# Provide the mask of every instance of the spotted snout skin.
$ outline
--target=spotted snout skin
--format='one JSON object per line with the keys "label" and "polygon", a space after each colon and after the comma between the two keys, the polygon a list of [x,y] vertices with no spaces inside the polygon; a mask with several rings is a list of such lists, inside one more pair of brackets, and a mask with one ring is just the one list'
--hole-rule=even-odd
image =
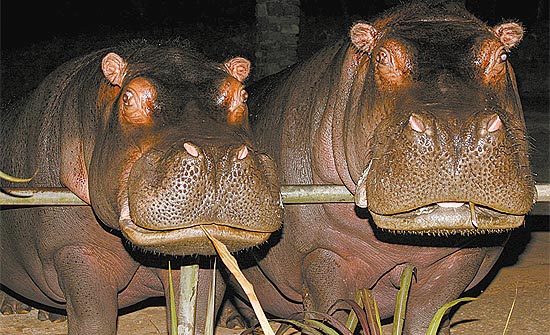
{"label": "spotted snout skin", "polygon": [[268,156],[255,153],[244,144],[239,145],[221,146],[208,145],[200,146],[193,143],[180,141],[175,143],[165,151],[152,149],[137,161],[134,165],[128,179],[128,196],[129,214],[134,224],[151,234],[181,231],[178,240],[169,242],[172,246],[168,248],[160,241],[150,247],[142,244],[143,248],[174,254],[182,253],[183,248],[193,245],[194,250],[200,250],[207,255],[215,252],[211,244],[199,226],[215,227],[213,235],[228,245],[229,250],[238,250],[251,247],[265,241],[271,233],[279,229],[282,213],[278,184],[274,164]]}
{"label": "spotted snout skin", "polygon": [[409,211],[440,202],[470,202],[508,214],[525,215],[531,208],[535,198],[534,185],[527,156],[527,145],[523,122],[505,113],[497,108],[487,108],[481,111],[467,114],[430,106],[420,111],[405,113],[382,124],[377,134],[389,134],[389,136],[377,136],[375,140],[379,144],[375,149],[367,181],[367,195],[370,211],[380,214],[390,215]]}

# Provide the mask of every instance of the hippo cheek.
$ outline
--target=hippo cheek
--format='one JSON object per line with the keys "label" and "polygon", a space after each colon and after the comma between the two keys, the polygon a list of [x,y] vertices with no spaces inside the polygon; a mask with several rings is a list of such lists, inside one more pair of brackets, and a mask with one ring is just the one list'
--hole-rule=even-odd
{"label": "hippo cheek", "polygon": [[[268,189],[250,186],[266,184],[264,175],[253,168],[257,161],[245,150],[240,149],[230,150],[225,156],[215,155],[187,142],[185,150],[173,150],[160,154],[154,150],[137,161],[132,169],[128,182],[128,195],[121,202],[120,228],[127,239],[140,248],[160,253],[177,255],[194,254],[215,254],[215,249],[201,228],[204,228],[213,236],[225,244],[230,251],[237,251],[264,243],[280,226],[281,217],[279,199],[274,200]],[[258,194],[265,194],[262,203],[257,203]]]}

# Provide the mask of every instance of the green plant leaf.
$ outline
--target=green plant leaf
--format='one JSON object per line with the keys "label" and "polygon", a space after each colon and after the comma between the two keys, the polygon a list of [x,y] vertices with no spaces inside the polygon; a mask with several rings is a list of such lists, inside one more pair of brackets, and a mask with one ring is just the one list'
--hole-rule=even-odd
{"label": "green plant leaf", "polygon": [[368,329],[368,325],[367,316],[361,305],[362,303],[360,302],[358,303],[352,300],[348,299],[339,299],[338,301],[344,302],[348,304],[352,309],[351,313],[355,314],[354,315],[355,321],[355,325],[352,324],[353,328],[354,329],[348,328],[351,332],[354,332],[356,327],[357,321],[358,320],[360,325],[363,330],[364,331]]}
{"label": "green plant leaf", "polygon": [[413,275],[416,271],[416,268],[412,266],[407,266],[403,271],[400,280],[400,288],[397,295],[395,309],[394,314],[392,335],[401,335],[403,328],[406,312],[407,301]]}
{"label": "green plant leaf", "polygon": [[371,290],[364,289],[359,291],[364,309],[366,313],[367,317],[368,324],[369,330],[371,335],[382,335],[382,329],[381,322],[378,309],[376,303],[376,301]]}
{"label": "green plant leaf", "polygon": [[307,313],[311,315],[315,315],[319,317],[315,319],[308,319],[305,321],[310,320],[325,321],[329,323],[332,328],[340,333],[340,335],[353,335],[353,332],[346,328],[345,324],[340,321],[328,313],[325,313],[313,311],[308,311]]}
{"label": "green plant leaf", "polygon": [[425,335],[437,335],[438,329],[441,321],[446,311],[457,304],[462,302],[475,300],[478,298],[470,297],[465,297],[463,298],[457,299],[448,303],[447,303],[440,308],[438,310],[432,319],[428,328],[427,334]]}
{"label": "green plant leaf", "polygon": [[[354,332],[357,325],[358,319],[356,313],[352,310],[351,310],[345,323],[346,328],[352,332]],[[363,307],[362,302],[361,295],[361,291],[358,291],[357,293],[354,301],[362,308]]]}
{"label": "green plant leaf", "polygon": [[174,292],[172,276],[171,264],[169,260],[168,265],[169,287],[170,312],[170,316],[171,322],[170,324],[171,334],[175,335],[178,334],[177,327],[177,323],[176,308]]}
{"label": "green plant leaf", "polygon": [[212,278],[208,296],[208,303],[206,313],[205,335],[213,335],[215,328],[215,298],[216,276],[216,264],[217,258],[214,258],[214,262]]}
{"label": "green plant leaf", "polygon": [[281,323],[287,323],[292,325],[296,328],[304,330],[314,335],[324,335],[323,333],[308,325],[302,322],[294,320],[286,319],[275,319],[271,321],[273,321]]}
{"label": "green plant leaf", "polygon": [[0,179],[2,179],[13,182],[18,182],[22,183],[31,181],[36,175],[38,172],[38,170],[36,170],[32,177],[28,178],[20,178],[12,176],[0,170]]}
{"label": "green plant leaf", "polygon": [[325,324],[324,323],[317,320],[310,319],[306,319],[305,322],[307,324],[311,324],[313,325],[318,329],[324,332],[325,334],[330,335],[340,335],[338,331],[337,331],[333,328],[332,327]]}

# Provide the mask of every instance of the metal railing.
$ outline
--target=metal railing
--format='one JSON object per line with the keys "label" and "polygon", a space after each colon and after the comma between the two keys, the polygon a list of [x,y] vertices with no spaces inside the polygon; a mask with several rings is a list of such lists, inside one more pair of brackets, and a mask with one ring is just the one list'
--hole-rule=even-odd
{"label": "metal railing", "polygon": [[[80,206],[88,205],[66,188],[5,188],[0,190],[0,206],[35,206],[39,205],[46,206]],[[335,185],[285,185],[281,187],[281,192],[284,204],[328,203],[349,203],[354,201],[353,195],[349,192],[345,186]],[[536,186],[538,194],[538,203],[550,203],[550,184],[540,184]],[[550,214],[546,208],[546,214]]]}

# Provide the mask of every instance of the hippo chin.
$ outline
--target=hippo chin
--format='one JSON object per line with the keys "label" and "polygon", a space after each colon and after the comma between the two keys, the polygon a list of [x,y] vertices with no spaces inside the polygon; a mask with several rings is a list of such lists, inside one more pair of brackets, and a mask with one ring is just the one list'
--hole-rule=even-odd
{"label": "hippo chin", "polygon": [[[523,27],[514,21],[490,27],[478,20],[458,2],[428,0],[411,2],[387,11],[369,22],[356,22],[349,31],[349,37],[324,48],[309,59],[249,86],[252,127],[261,148],[276,160],[282,184],[343,184],[355,197],[355,204],[310,204],[285,206],[283,231],[267,251],[255,252],[244,274],[255,286],[265,312],[285,319],[301,312],[330,312],[339,299],[353,299],[359,289],[372,289],[382,320],[393,316],[401,272],[407,265],[417,268],[416,279],[411,286],[404,329],[406,335],[426,334],[429,322],[438,309],[481,281],[497,260],[509,235],[506,231],[521,225],[535,200],[536,193],[530,168],[525,124],[512,68],[507,55],[522,39]],[[448,319],[440,328],[440,334],[449,334]],[[337,310],[335,317],[344,321],[346,314]]]}
{"label": "hippo chin", "polygon": [[[29,187],[67,187],[90,206],[66,207],[62,206],[6,207],[0,210],[1,284],[12,292],[41,305],[66,310],[69,334],[115,334],[118,309],[136,304],[150,297],[163,296],[169,301],[168,260],[175,269],[190,262],[200,263],[198,291],[207,292],[212,276],[218,276],[216,291],[223,295],[224,281],[205,258],[168,256],[211,255],[215,250],[201,227],[235,251],[252,247],[264,242],[281,227],[282,211],[278,180],[273,159],[258,150],[248,122],[247,94],[243,83],[250,71],[250,61],[237,56],[221,64],[211,61],[195,51],[183,40],[155,42],[132,41],[111,49],[101,50],[67,62],[46,78],[32,94],[2,110],[0,124],[0,168],[14,175],[30,175],[39,170]],[[197,296],[197,308],[206,310],[206,294]],[[197,329],[204,329],[204,315],[197,315]],[[174,281],[174,291],[178,293],[179,283]],[[2,187],[14,185],[3,181]]]}

